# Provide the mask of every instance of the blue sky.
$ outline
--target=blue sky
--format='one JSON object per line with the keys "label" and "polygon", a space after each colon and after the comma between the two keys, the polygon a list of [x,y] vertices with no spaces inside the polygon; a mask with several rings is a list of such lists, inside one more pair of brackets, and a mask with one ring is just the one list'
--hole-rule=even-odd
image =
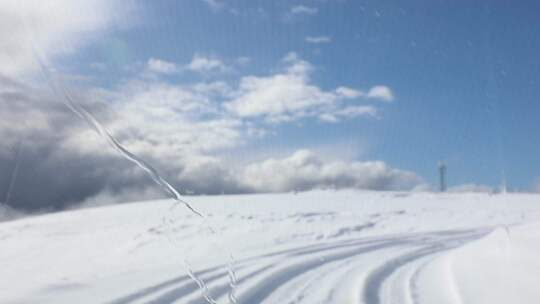
{"label": "blue sky", "polygon": [[[202,193],[285,191],[318,187],[346,187],[376,189],[408,189],[437,183],[437,161],[444,160],[448,165],[448,179],[451,187],[466,184],[498,186],[505,177],[510,188],[524,190],[538,189],[540,174],[540,143],[537,137],[540,91],[537,78],[540,73],[538,22],[536,14],[540,5],[529,0],[513,3],[498,1],[364,1],[340,0],[282,1],[222,1],[218,0],[152,1],[71,1],[57,0],[50,5],[25,6],[13,1],[0,9],[18,11],[13,20],[25,19],[21,32],[7,33],[15,37],[0,45],[0,62],[4,63],[6,73],[24,80],[23,74],[37,75],[30,65],[31,52],[11,43],[30,32],[55,71],[68,79],[72,89],[105,102],[119,115],[116,119],[104,118],[104,122],[131,149],[167,171],[175,183]],[[103,143],[87,140],[87,130],[78,130],[61,145],[70,153],[104,160]],[[111,185],[96,188],[99,193]]]}
{"label": "blue sky", "polygon": [[[357,119],[335,124],[326,124],[311,120],[276,126],[276,134],[255,143],[272,147],[281,146],[285,148],[339,144],[338,148],[348,144],[358,149],[356,157],[364,159],[380,159],[400,168],[414,171],[429,181],[436,181],[435,163],[441,158],[448,163],[451,184],[470,183],[498,185],[504,171],[510,186],[527,188],[540,173],[540,146],[537,136],[540,111],[538,81],[540,62],[537,55],[540,43],[537,31],[539,23],[535,12],[539,5],[532,2],[508,3],[500,2],[413,1],[406,3],[399,1],[220,1],[213,7],[203,1],[155,1],[142,9],[143,20],[131,28],[111,31],[104,40],[84,49],[73,61],[105,62],[116,68],[102,85],[108,85],[122,78],[121,67],[153,57],[176,63],[188,63],[195,53],[214,56],[230,63],[240,57],[250,57],[249,64],[220,77],[234,82],[243,74],[265,75],[275,70],[281,58],[292,50],[316,67],[312,81],[322,88],[330,89],[344,84],[357,89],[383,84],[391,88],[396,97],[394,103],[382,107],[379,119]],[[308,43],[306,37],[329,37],[328,43]],[[181,75],[171,81],[190,81],[193,75]],[[306,12],[292,13],[294,7],[310,8]],[[114,53],[123,44],[120,56]]]}

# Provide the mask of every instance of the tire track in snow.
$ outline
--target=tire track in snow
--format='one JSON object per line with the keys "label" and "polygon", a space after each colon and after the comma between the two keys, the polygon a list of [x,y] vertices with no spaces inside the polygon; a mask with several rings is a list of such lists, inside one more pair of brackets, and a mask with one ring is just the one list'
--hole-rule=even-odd
{"label": "tire track in snow", "polygon": [[239,303],[261,303],[265,300],[278,288],[287,283],[294,278],[308,271],[310,271],[320,267],[328,263],[346,259],[355,256],[365,254],[394,246],[395,245],[389,242],[387,243],[379,244],[356,248],[342,252],[331,254],[321,257],[314,257],[311,259],[297,264],[289,265],[285,265],[277,271],[271,273],[257,284],[244,292],[239,290],[238,295]]}
{"label": "tire track in snow", "polygon": [[[448,245],[443,249],[451,249],[453,243],[458,246],[475,238],[474,232],[458,232],[455,236],[447,232],[439,233],[435,233],[445,237],[442,239],[435,238],[429,240],[427,243],[419,248],[413,248],[419,244],[414,244],[415,240],[405,240],[405,243],[412,241],[413,244],[408,245],[398,242],[384,249],[395,249],[393,247],[401,247],[402,252],[397,257],[390,255],[388,260],[383,262],[381,266],[376,267],[372,270],[375,263],[368,263],[359,258],[367,258],[364,256],[376,253],[379,257],[382,250],[375,250],[362,255],[354,256],[331,270],[342,274],[335,276],[334,281],[329,281],[326,276],[333,276],[325,270],[319,272],[318,276],[305,276],[306,285],[297,284],[287,289],[292,291],[288,301],[280,300],[276,302],[277,297],[273,297],[269,303],[314,303],[315,300],[318,303],[356,303],[360,302],[371,303],[380,303],[379,297],[374,297],[366,299],[354,295],[356,286],[360,291],[362,284],[351,284],[351,282],[360,281],[365,274],[369,273],[367,284],[373,284],[368,280],[374,278],[376,273],[383,269],[391,273],[395,272],[390,270],[398,270],[402,266],[409,265],[425,256],[442,251],[437,247],[440,246],[442,250],[444,245]],[[313,299],[312,293],[330,286],[334,287],[328,290],[328,295],[325,297]],[[391,261],[400,261],[404,264],[394,268],[397,264]],[[391,303],[403,303],[403,295],[398,302],[388,301]],[[349,274],[359,275],[359,278],[353,277]],[[344,290],[343,285],[352,290]],[[368,290],[376,290],[371,285]],[[339,298],[339,302],[335,302],[335,298]],[[318,277],[322,282],[316,282]],[[408,289],[405,295],[410,295]],[[381,276],[381,283],[385,280]],[[409,259],[411,263],[406,263]],[[410,284],[401,284],[407,286]],[[283,285],[280,290],[284,289]],[[413,276],[408,276],[409,279]]]}
{"label": "tire track in snow", "polygon": [[[457,248],[469,242],[480,238],[488,234],[490,230],[486,229],[478,229],[480,230],[460,231],[455,237],[443,238],[427,245],[423,248],[387,261],[383,265],[372,272],[366,280],[363,292],[364,303],[375,304],[385,303],[382,293],[383,284],[389,277],[400,269],[415,261],[425,257],[453,249]],[[407,282],[407,287],[414,286],[413,282]],[[411,295],[415,292],[411,290]],[[411,297],[410,301],[415,301]]]}
{"label": "tire track in snow", "polygon": [[[414,266],[414,261],[455,248],[486,235],[488,229],[478,229],[420,233],[348,240],[303,246],[269,253],[236,262],[239,270],[237,294],[239,303],[249,304],[263,303],[273,296],[277,296],[278,289],[282,293],[288,285],[297,284],[300,288],[290,294],[286,303],[305,303],[307,293],[331,272],[336,271],[348,272],[353,268],[366,274],[366,278],[357,285],[350,285],[359,289],[349,291],[358,293],[361,301],[370,304],[385,303],[385,295],[380,294],[386,281],[402,268]],[[145,298],[149,298],[144,303],[162,304],[169,303],[201,303],[201,298],[195,285],[186,282],[187,278],[183,278],[160,283],[124,297],[110,303],[119,304],[138,303]],[[211,294],[217,299],[225,300],[227,290],[227,280],[226,266],[223,265],[198,272],[209,286]],[[337,278],[328,289],[327,299],[331,299],[335,291],[343,283]],[[396,253],[381,261],[381,250],[389,250]],[[360,258],[364,259],[363,269],[353,262]],[[412,288],[413,282],[398,282],[397,285],[401,284]],[[374,262],[365,264],[366,259]],[[409,281],[415,276],[408,276]]]}
{"label": "tire track in snow", "polygon": [[[328,251],[335,251],[342,248],[357,247],[361,245],[378,244],[385,242],[396,241],[392,238],[382,238],[384,239],[353,240],[311,245],[273,252],[250,258],[238,262],[237,267],[241,270],[252,264],[259,265],[264,261],[270,259],[277,259],[276,263],[290,260]],[[168,289],[172,286],[177,285],[183,285],[178,288],[185,291],[185,296],[194,292],[193,288],[186,288],[182,287],[190,278],[184,275],[177,278],[171,279],[142,289],[133,293],[109,302],[111,304],[128,304],[135,303],[152,294],[156,294]],[[212,274],[215,272],[220,272],[223,274],[225,266],[222,265],[203,270],[197,272],[197,275],[209,283],[220,278],[220,274]],[[242,282],[246,281],[245,276],[240,276]]]}

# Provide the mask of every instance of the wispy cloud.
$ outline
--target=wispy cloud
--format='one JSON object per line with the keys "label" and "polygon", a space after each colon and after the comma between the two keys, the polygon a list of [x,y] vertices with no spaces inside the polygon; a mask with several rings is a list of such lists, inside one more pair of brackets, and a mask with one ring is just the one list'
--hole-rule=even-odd
{"label": "wispy cloud", "polygon": [[375,99],[378,99],[386,102],[390,102],[394,100],[395,99],[394,95],[392,91],[389,87],[381,85],[377,85],[379,86],[375,86],[370,89],[367,95],[367,97]]}
{"label": "wispy cloud", "polygon": [[296,14],[301,15],[301,14],[308,15],[315,15],[318,13],[318,9],[316,7],[312,7],[301,5],[296,5],[298,6],[293,6],[290,11],[292,14]]}
{"label": "wispy cloud", "polygon": [[147,69],[151,72],[163,74],[172,74],[178,71],[178,68],[175,63],[170,62],[163,60],[154,58],[150,58],[147,63]]}
{"label": "wispy cloud", "polygon": [[349,106],[330,112],[322,113],[317,117],[322,121],[332,123],[336,123],[341,121],[344,119],[349,119],[358,117],[363,116],[369,116],[373,117],[377,116],[377,109],[372,106]]}
{"label": "wispy cloud", "polygon": [[236,63],[240,65],[246,65],[250,63],[251,62],[251,58],[249,57],[243,56],[236,58]]}
{"label": "wispy cloud", "polygon": [[228,69],[226,66],[220,59],[214,57],[208,56],[204,56],[199,54],[195,54],[190,62],[187,66],[187,70],[188,69],[195,72],[209,72],[213,71],[222,72]]}
{"label": "wispy cloud", "polygon": [[326,43],[330,43],[331,42],[331,38],[328,36],[309,36],[305,38],[305,40],[306,42],[316,44]]}
{"label": "wispy cloud", "polygon": [[357,90],[347,87],[341,86],[343,87],[339,87],[335,90],[337,94],[346,98],[356,98],[361,97],[365,95],[362,91]]}
{"label": "wispy cloud", "polygon": [[221,9],[223,8],[225,4],[220,0],[203,0],[211,9],[216,11]]}

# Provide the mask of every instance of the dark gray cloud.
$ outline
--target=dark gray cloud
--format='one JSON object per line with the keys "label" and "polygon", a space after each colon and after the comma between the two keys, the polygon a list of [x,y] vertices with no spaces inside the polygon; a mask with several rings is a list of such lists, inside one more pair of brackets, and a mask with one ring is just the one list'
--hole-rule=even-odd
{"label": "dark gray cloud", "polygon": [[[86,127],[59,102],[46,93],[22,85],[3,77],[0,81],[0,112],[2,117],[0,125],[0,190],[1,200],[5,200],[11,183],[12,187],[8,204],[19,209],[62,208],[67,204],[78,201],[95,193],[107,185],[114,177],[99,171],[100,165],[107,164],[109,171],[117,170],[122,173],[128,167],[112,155],[85,155],[65,145],[67,139],[71,138]],[[103,112],[103,106],[89,102],[84,102],[85,106],[98,115]]]}
{"label": "dark gray cloud", "polygon": [[[152,181],[139,169],[116,154],[81,121],[58,100],[45,90],[41,91],[25,86],[5,77],[0,77],[0,139],[0,202],[5,201],[11,184],[13,184],[7,204],[21,210],[37,210],[42,209],[53,210],[62,209],[72,204],[86,201],[96,195],[115,202],[122,197],[134,200],[141,194],[141,199],[162,196],[161,192],[155,188]],[[91,92],[77,94],[77,99],[87,110],[95,115],[107,126],[121,126],[116,128],[120,139],[154,165],[184,193],[206,193],[211,194],[248,192],[247,188],[238,185],[228,170],[222,167],[219,161],[211,157],[196,154],[191,151],[184,153],[180,152],[175,155],[175,160],[171,162],[171,150],[178,150],[173,142],[169,147],[162,147],[171,138],[157,136],[153,138],[155,134],[137,131],[145,130],[144,125],[134,128],[115,114],[104,104],[90,101],[86,98]],[[16,165],[17,166],[16,179],[12,181]],[[189,140],[186,145],[192,145]],[[160,149],[167,152],[160,153]]]}

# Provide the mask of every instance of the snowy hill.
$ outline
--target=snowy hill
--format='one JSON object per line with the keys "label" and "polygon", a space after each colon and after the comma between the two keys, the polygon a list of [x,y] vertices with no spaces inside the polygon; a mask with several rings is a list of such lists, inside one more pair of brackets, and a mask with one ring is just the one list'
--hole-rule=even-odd
{"label": "snowy hill", "polygon": [[[0,223],[0,279],[4,288],[0,294],[0,303],[205,303],[203,293],[187,274],[188,266],[208,285],[210,297],[221,303],[229,302],[229,256],[233,254],[237,288],[232,295],[241,303],[540,303],[540,291],[536,284],[540,278],[540,196],[521,194],[500,195],[333,191],[315,191],[297,194],[191,197],[191,204],[208,215],[206,223],[180,206],[174,208],[172,201],[153,201],[71,211]],[[209,233],[209,226],[218,232]]]}

